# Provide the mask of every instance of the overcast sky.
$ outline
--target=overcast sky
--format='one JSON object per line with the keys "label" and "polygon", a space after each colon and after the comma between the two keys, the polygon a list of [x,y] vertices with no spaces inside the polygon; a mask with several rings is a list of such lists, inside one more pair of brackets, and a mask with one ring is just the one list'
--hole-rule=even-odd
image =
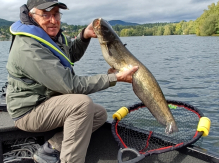
{"label": "overcast sky", "polygon": [[[58,0],[64,3],[68,6],[69,10],[61,10],[62,14],[63,12],[62,22],[68,23],[70,25],[86,25],[90,23],[93,19],[101,17],[107,20],[122,20],[128,22],[143,24],[145,23],[166,22],[174,22],[184,20],[188,21],[196,19],[203,14],[203,10],[207,9],[209,4],[210,5],[213,3],[217,4],[218,0],[85,0]],[[12,21],[15,21],[19,19],[20,5],[26,4],[27,0],[0,0],[0,18]]]}

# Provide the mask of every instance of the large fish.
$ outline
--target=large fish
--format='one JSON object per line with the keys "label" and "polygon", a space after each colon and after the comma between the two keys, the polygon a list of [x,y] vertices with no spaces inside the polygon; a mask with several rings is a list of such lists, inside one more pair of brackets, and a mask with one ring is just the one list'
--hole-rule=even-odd
{"label": "large fish", "polygon": [[104,58],[109,65],[113,68],[119,71],[123,71],[128,69],[133,66],[138,66],[139,68],[134,74],[132,83],[134,92],[137,96],[145,105],[150,111],[154,117],[158,120],[158,122],[166,126],[165,132],[169,134],[170,133],[178,131],[178,129],[175,121],[165,99],[161,89],[156,80],[152,74],[133,54],[124,46],[119,37],[112,28],[110,24],[105,20],[101,18],[93,20],[93,24],[92,22],[94,31],[98,38],[102,51]]}

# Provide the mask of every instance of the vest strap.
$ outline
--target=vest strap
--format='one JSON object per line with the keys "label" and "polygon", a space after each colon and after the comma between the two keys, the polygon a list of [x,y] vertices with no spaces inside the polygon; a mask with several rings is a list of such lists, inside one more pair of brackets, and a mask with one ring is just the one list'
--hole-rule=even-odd
{"label": "vest strap", "polygon": [[[34,39],[50,50],[53,54],[59,58],[62,65],[71,69],[72,71],[72,67],[71,66],[75,64],[70,61],[70,60],[60,48],[48,35],[42,28],[32,25],[28,25],[24,24],[20,21],[16,21],[10,28],[10,32],[14,35],[24,35],[30,37]],[[65,43],[67,43],[67,38],[63,35]]]}

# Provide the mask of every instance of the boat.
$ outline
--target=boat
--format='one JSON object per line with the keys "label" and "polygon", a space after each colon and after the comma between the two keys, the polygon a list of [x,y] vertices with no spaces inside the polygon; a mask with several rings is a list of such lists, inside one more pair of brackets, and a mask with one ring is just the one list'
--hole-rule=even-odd
{"label": "boat", "polygon": [[[0,163],[16,162],[17,163],[33,163],[32,154],[36,148],[43,144],[47,140],[51,137],[54,133],[62,130],[62,128],[58,128],[54,130],[46,132],[40,133],[33,133],[22,131],[15,127],[13,122],[6,110],[5,93],[4,89],[2,89],[0,99]],[[114,138],[111,132],[111,128],[112,122],[108,121],[105,124],[92,134],[90,143],[87,152],[86,159],[85,163],[117,163],[119,159],[117,159],[119,147]],[[219,163],[219,154],[200,147],[195,145],[189,145],[189,146],[181,148],[180,149],[164,153],[148,156],[138,163]],[[128,153],[124,153],[123,158],[124,162],[135,157],[133,154]],[[13,154],[14,151],[22,151],[16,159]],[[25,150],[26,148],[26,153],[21,150]]]}

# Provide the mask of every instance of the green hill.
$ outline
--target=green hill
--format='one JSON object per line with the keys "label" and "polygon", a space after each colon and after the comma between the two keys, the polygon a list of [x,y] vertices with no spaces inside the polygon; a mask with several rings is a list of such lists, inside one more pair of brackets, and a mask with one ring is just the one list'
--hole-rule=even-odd
{"label": "green hill", "polygon": [[111,26],[117,25],[130,26],[140,25],[136,23],[125,22],[120,20],[113,20],[109,21],[109,22]]}
{"label": "green hill", "polygon": [[4,20],[6,19],[1,19],[0,17],[0,27],[5,26],[9,26],[15,22]]}

